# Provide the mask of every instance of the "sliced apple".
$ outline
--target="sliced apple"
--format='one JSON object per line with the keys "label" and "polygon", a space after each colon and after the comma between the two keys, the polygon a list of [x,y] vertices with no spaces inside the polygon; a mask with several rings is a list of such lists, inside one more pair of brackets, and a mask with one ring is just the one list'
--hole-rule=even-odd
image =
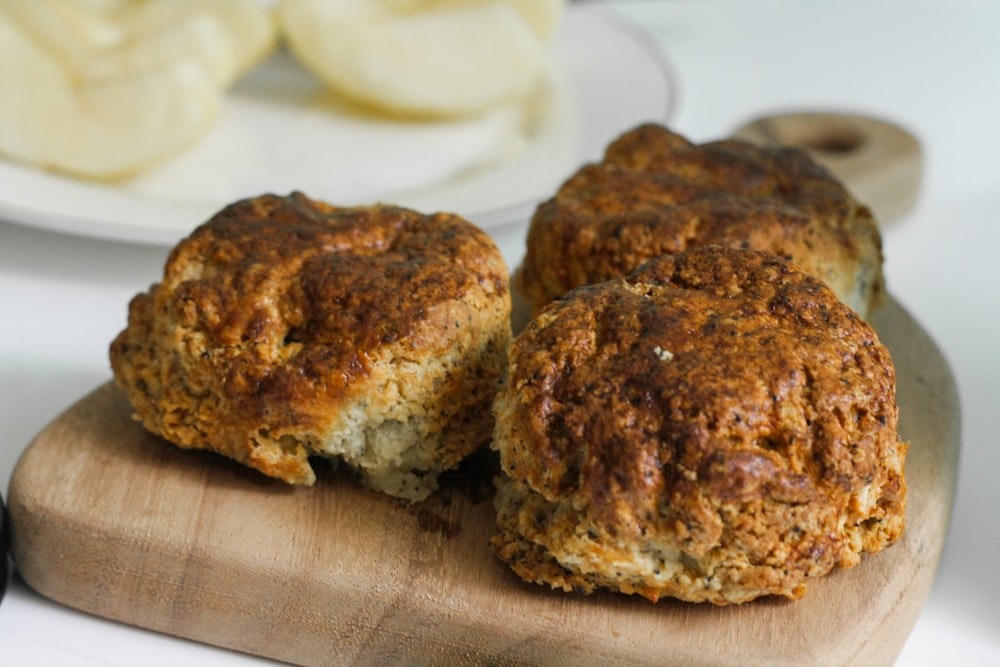
{"label": "sliced apple", "polygon": [[0,153],[49,168],[95,178],[116,178],[134,173],[183,150],[203,136],[217,120],[225,89],[276,46],[276,25],[273,12],[254,0],[6,0],[0,4],[0,85],[7,94],[0,99]]}
{"label": "sliced apple", "polygon": [[219,85],[227,86],[273,51],[277,41],[277,26],[273,11],[257,0],[147,0],[133,1],[131,11],[118,12],[117,19],[126,33],[132,36],[132,48],[140,48],[145,39],[166,29],[174,28],[195,21],[213,21],[219,28],[234,65],[228,75],[219,78]]}
{"label": "sliced apple", "polygon": [[526,95],[534,90],[544,69],[546,43],[564,1],[560,0],[279,0],[278,22],[294,55],[335,90],[370,105],[399,112],[448,116],[468,114]]}
{"label": "sliced apple", "polygon": [[109,3],[102,8],[88,8],[73,0],[6,0],[3,9],[20,28],[61,61],[75,79],[85,83],[126,76],[183,60],[195,60],[208,70],[218,86],[227,87],[237,78],[273,50],[276,42],[276,27],[272,12],[253,0],[149,0]]}
{"label": "sliced apple", "polygon": [[203,136],[217,119],[221,100],[218,88],[202,67],[192,61],[179,61],[148,72],[82,87],[70,78],[61,63],[15,28],[7,16],[0,12],[0,60],[5,64],[0,70],[0,89],[8,92],[0,103],[0,152],[20,160],[79,175],[108,179],[126,176],[175,154]]}
{"label": "sliced apple", "polygon": [[552,1],[544,0],[512,0],[512,4],[542,38],[547,40],[552,37],[565,8],[565,0]]}

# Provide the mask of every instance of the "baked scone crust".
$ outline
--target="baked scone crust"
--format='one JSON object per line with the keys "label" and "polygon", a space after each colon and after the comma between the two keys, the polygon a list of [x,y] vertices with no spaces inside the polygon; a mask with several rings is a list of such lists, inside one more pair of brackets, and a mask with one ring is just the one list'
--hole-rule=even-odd
{"label": "baked scone crust", "polygon": [[457,215],[428,214],[386,205],[342,209],[295,193],[286,197],[268,195],[232,203],[178,244],[169,255],[161,282],[131,300],[128,325],[111,345],[110,356],[115,376],[147,429],[182,447],[209,449],[292,484],[312,484],[315,478],[309,456],[340,458],[358,470],[368,486],[408,499],[422,499],[434,489],[437,475],[489,441],[493,425],[488,412],[505,366],[510,333],[509,275],[501,253],[486,234]]}
{"label": "baked scone crust", "polygon": [[870,210],[855,200],[843,185],[799,148],[755,145],[733,139],[696,144],[661,125],[644,123],[609,143],[601,162],[584,165],[564,182],[554,197],[541,204],[534,213],[526,240],[526,255],[514,276],[514,285],[534,313],[574,287],[624,276],[651,259],[707,244],[769,251],[793,262],[828,284],[842,301],[864,316],[878,301],[883,289],[881,237]]}
{"label": "baked scone crust", "polygon": [[903,531],[906,489],[903,469],[907,446],[898,440],[894,366],[873,330],[818,280],[770,253],[710,246],[654,260],[626,278],[578,288],[546,308],[512,342],[508,380],[495,401],[496,427],[492,446],[499,451],[503,470],[496,497],[498,532],[491,543],[500,558],[525,580],[584,593],[604,587],[657,600],[666,596],[697,602],[740,603],[768,594],[801,598],[809,578],[859,563],[861,552],[877,552],[895,541]]}

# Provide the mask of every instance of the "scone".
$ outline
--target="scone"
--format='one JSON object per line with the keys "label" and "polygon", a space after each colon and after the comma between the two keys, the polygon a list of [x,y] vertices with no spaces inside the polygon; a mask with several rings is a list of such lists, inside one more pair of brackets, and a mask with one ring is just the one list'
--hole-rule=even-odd
{"label": "scone", "polygon": [[906,445],[898,440],[894,366],[873,330],[819,281],[771,253],[709,246],[654,260],[628,277],[577,288],[543,310],[511,344],[509,378],[495,401],[496,426],[493,447],[499,451],[503,473],[498,479],[496,554],[523,579],[567,591],[615,590],[657,600],[664,597],[723,605],[770,595],[801,598],[810,579],[859,562],[862,552],[877,552],[894,542],[904,529]]}
{"label": "scone", "polygon": [[170,253],[161,282],[131,300],[127,327],[110,346],[114,375],[146,429],[182,447],[212,450],[293,485],[314,483],[309,456],[333,457],[356,469],[368,487],[409,500],[421,500],[435,489],[437,476],[491,439],[490,407],[505,365],[510,335],[510,279],[501,253],[485,232],[453,214],[428,215],[388,205],[341,209],[296,193],[286,197],[268,195],[231,204],[179,243]]}
{"label": "scone", "polygon": [[525,257],[514,277],[514,285],[533,313],[576,286],[624,276],[647,260],[707,244],[769,251],[795,263],[830,286],[840,299],[864,317],[883,290],[881,236],[869,210],[801,149],[788,147],[763,147],[733,140],[696,144],[660,125],[644,124],[624,134],[609,145],[601,162],[584,165],[561,186],[554,197],[537,207],[528,232]]}

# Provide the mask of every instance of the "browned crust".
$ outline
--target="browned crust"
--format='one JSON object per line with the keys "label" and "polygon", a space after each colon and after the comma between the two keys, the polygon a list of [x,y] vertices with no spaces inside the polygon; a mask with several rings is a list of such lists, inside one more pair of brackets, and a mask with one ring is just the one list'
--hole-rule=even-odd
{"label": "browned crust", "polygon": [[841,299],[864,315],[882,291],[880,234],[871,213],[804,151],[789,147],[762,147],[732,139],[696,144],[660,125],[644,124],[624,134],[609,145],[601,162],[583,166],[563,184],[554,197],[537,207],[527,236],[527,253],[513,280],[534,312],[574,287],[622,276],[655,257],[705,245],[765,250],[794,262],[829,284]]}
{"label": "browned crust", "polygon": [[427,405],[441,467],[448,468],[489,439],[492,423],[481,416],[491,402],[505,363],[510,300],[507,270],[499,250],[484,232],[457,216],[443,213],[431,215],[387,205],[342,209],[295,193],[286,197],[267,195],[230,204],[171,250],[161,282],[131,300],[128,326],[111,345],[110,356],[114,373],[146,428],[181,446],[210,449],[291,483],[311,483],[314,478],[308,457],[338,411],[349,405],[373,403],[375,409],[392,410],[392,398],[382,396],[387,385],[408,390],[398,368],[447,356],[451,364],[433,384],[434,405]]}
{"label": "browned crust", "polygon": [[[769,253],[710,246],[653,261],[626,278],[578,288],[545,309],[511,345],[509,381],[497,398],[494,442],[509,480],[502,484],[498,507],[500,531],[493,546],[523,578],[567,589],[590,590],[603,586],[656,599],[662,596],[724,604],[770,594],[801,597],[807,578],[858,562],[861,551],[878,552],[902,533],[905,496],[903,468],[906,446],[898,441],[894,365],[873,330],[819,281]],[[653,552],[681,563],[673,576],[646,571]]]}

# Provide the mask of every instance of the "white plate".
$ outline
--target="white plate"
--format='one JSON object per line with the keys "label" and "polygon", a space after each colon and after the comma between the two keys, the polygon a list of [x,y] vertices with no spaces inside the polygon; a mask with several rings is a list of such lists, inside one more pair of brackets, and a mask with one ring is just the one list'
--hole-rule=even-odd
{"label": "white plate", "polygon": [[258,67],[228,93],[225,110],[217,126],[197,147],[140,177],[118,184],[102,184],[66,177],[24,165],[0,161],[0,217],[19,224],[80,235],[151,244],[173,244],[227,203],[268,192],[283,194],[293,190],[343,206],[386,200],[426,211],[453,210],[486,228],[526,216],[537,202],[551,195],[563,180],[583,162],[598,159],[609,140],[642,121],[667,121],[674,105],[676,88],[671,70],[656,45],[600,8],[585,4],[570,7],[555,38],[545,101],[529,135],[508,159],[486,165],[476,154],[493,153],[514,120],[503,111],[473,122],[432,124],[369,118],[333,110],[319,83],[284,53],[278,53]]}

